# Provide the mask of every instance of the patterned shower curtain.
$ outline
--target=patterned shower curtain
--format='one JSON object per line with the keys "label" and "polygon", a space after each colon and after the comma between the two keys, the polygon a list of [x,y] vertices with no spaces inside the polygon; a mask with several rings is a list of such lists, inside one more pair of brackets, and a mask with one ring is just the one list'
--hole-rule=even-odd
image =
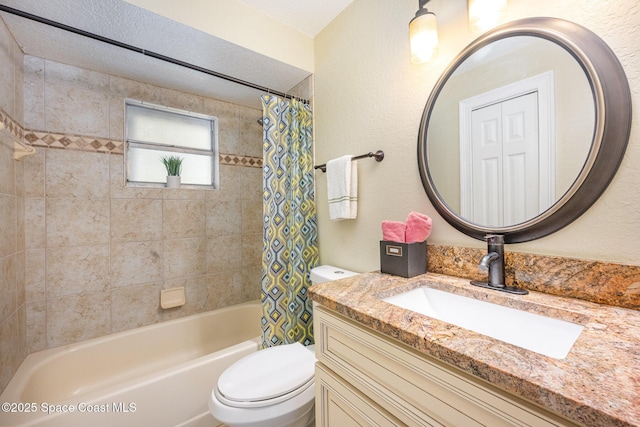
{"label": "patterned shower curtain", "polygon": [[313,344],[312,304],[307,291],[310,284],[309,272],[318,262],[316,208],[314,198],[314,185],[312,143],[312,113],[309,105],[294,99],[290,101],[269,95],[262,96],[263,114],[263,178],[264,182],[263,221],[262,299],[262,317],[263,347],[300,342],[306,345]]}

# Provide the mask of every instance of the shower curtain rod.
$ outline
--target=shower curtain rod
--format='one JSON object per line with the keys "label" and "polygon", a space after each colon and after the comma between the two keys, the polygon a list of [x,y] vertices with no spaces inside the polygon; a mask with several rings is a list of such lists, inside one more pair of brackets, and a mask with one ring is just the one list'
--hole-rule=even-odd
{"label": "shower curtain rod", "polygon": [[28,19],[89,38],[138,53],[176,65],[193,70],[248,87],[289,99],[295,98],[308,104],[309,100],[297,97],[231,76],[173,58],[151,51],[147,50],[111,39],[45,18],[3,5],[0,5],[0,11],[5,12]]}

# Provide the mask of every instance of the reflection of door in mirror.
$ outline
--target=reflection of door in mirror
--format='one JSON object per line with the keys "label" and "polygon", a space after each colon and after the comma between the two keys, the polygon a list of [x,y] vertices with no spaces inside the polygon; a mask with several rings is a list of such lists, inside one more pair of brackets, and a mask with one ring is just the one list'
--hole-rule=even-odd
{"label": "reflection of door in mirror", "polygon": [[554,116],[553,73],[549,72],[496,89],[460,102],[460,130],[461,140],[460,176],[461,214],[475,223],[501,227],[505,225],[521,223],[547,209],[555,199],[555,129]]}
{"label": "reflection of door in mirror", "polygon": [[[539,167],[548,166],[552,172],[541,175],[555,177],[555,182],[541,184],[552,197],[551,206],[564,195],[573,183],[584,165],[591,146],[595,120],[594,100],[586,74],[570,53],[553,42],[538,37],[517,36],[491,43],[474,52],[459,65],[446,81],[434,102],[427,129],[427,145],[429,174],[441,198],[450,210],[473,223],[485,226],[490,226],[464,213],[462,208],[465,198],[471,199],[470,193],[462,191],[464,175],[470,171],[470,166],[462,167],[461,157],[471,149],[461,145],[465,130],[461,123],[470,123],[471,106],[467,108],[463,102],[480,98],[485,94],[491,94],[492,99],[480,99],[473,105],[473,109],[489,105],[537,90],[539,103],[543,108],[538,111],[540,138],[550,138],[549,152],[539,151],[542,159],[556,158],[554,166],[550,160],[541,161]],[[508,227],[536,217],[550,206],[544,199],[539,204],[541,210],[521,221],[511,223],[505,220],[503,226]],[[507,93],[496,93],[502,89]],[[511,90],[513,84],[517,89]]]}

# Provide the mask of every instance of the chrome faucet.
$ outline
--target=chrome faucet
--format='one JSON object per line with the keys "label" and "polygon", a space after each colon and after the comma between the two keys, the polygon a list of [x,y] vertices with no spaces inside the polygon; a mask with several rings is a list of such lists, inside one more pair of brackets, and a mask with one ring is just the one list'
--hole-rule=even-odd
{"label": "chrome faucet", "polygon": [[495,234],[487,234],[485,238],[488,248],[487,253],[481,259],[478,266],[481,271],[488,271],[488,282],[476,281],[471,281],[472,285],[493,289],[516,294],[528,294],[528,291],[520,288],[508,286],[505,283],[504,256],[504,236]]}

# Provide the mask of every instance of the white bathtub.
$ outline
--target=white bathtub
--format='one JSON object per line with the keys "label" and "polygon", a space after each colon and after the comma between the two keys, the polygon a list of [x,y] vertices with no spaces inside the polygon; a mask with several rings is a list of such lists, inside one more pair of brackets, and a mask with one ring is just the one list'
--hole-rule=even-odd
{"label": "white bathtub", "polygon": [[239,358],[258,350],[260,330],[260,305],[255,301],[144,327],[28,355],[0,397],[0,426],[93,427],[164,427],[212,427],[220,424],[210,415],[207,405],[209,394],[223,370]]}

